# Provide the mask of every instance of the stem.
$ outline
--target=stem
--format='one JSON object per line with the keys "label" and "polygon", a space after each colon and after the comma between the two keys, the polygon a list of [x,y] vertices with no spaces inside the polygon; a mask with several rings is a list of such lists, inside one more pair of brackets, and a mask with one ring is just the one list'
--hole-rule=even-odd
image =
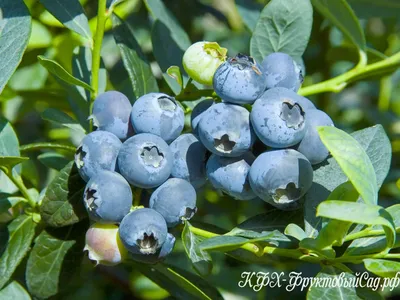
{"label": "stem", "polygon": [[29,144],[21,146],[19,150],[22,152],[35,151],[43,149],[55,149],[64,150],[70,152],[75,153],[76,149],[74,146],[65,145],[61,144],[47,143],[31,143],[33,144]]}
{"label": "stem", "polygon": [[140,202],[142,190],[141,188],[136,188],[134,191],[134,202],[133,206],[135,207],[140,205]]}
{"label": "stem", "polygon": [[326,92],[339,92],[343,90],[348,84],[359,79],[367,77],[373,74],[384,73],[392,70],[396,70],[397,65],[400,64],[400,52],[383,60],[363,67],[357,66],[351,70],[343,74],[331,79],[300,89],[299,94],[306,96]]}
{"label": "stem", "polygon": [[104,33],[105,28],[105,24],[107,20],[106,7],[106,0],[99,0],[98,9],[97,25],[96,32],[94,40],[94,46],[92,56],[92,81],[91,85],[94,91],[91,97],[92,102],[97,96],[98,92],[99,78],[98,79],[99,74],[101,55],[101,50]]}
{"label": "stem", "polygon": [[28,202],[29,205],[33,208],[35,208],[37,204],[35,200],[32,198],[27,189],[21,177],[21,176],[16,173],[13,173],[12,168],[11,170],[6,168],[1,167],[0,170],[2,170],[14,184],[19,190],[24,197]]}

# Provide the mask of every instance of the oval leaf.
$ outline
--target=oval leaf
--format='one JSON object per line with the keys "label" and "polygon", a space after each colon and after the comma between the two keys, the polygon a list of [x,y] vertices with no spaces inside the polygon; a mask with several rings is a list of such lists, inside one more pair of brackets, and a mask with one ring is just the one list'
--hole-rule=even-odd
{"label": "oval leaf", "polygon": [[33,248],[28,259],[26,270],[26,280],[29,291],[35,296],[39,298],[47,298],[58,293],[62,286],[66,284],[64,277],[69,277],[73,270],[80,267],[80,261],[83,256],[83,252],[85,228],[75,225],[71,227],[59,229],[49,229],[43,232],[37,237]]}
{"label": "oval leaf", "polygon": [[[348,286],[348,287],[338,284],[323,284],[321,285],[310,286],[307,295],[307,300],[335,299],[359,299],[357,296],[355,287]],[[315,277],[319,279],[324,283],[328,282],[332,282],[339,281],[342,277],[344,273],[344,278],[349,281],[355,281],[356,278],[353,274],[345,272],[336,268],[332,266],[325,266]]]}
{"label": "oval leaf", "polygon": [[31,298],[27,291],[16,281],[13,281],[3,289],[0,292],[0,299],[6,299],[25,300],[30,300]]}
{"label": "oval leaf", "polygon": [[41,115],[42,119],[46,120],[59,125],[67,127],[82,133],[85,133],[85,129],[75,120],[67,114],[64,112],[57,109],[51,108],[47,108]]}
{"label": "oval leaf", "polygon": [[27,157],[19,157],[9,156],[3,157],[5,156],[0,156],[0,167],[5,167],[10,170],[11,169],[16,165],[17,165],[25,161],[30,159]]}
{"label": "oval leaf", "polygon": [[371,161],[366,153],[359,143],[351,136],[343,131],[332,126],[322,126],[317,129],[321,139],[321,140],[336,160],[342,169],[366,203],[371,204],[376,204],[378,191],[376,175]]}
{"label": "oval leaf", "polygon": [[[5,285],[15,270],[28,251],[35,233],[35,229],[36,225],[31,217],[26,215],[21,215],[13,220],[7,227],[6,232],[1,234],[0,241],[0,253],[2,253],[0,260],[0,289]],[[4,237],[6,241],[2,241]]]}
{"label": "oval leaf", "polygon": [[89,25],[88,20],[81,5],[78,0],[70,0],[66,1],[60,0],[39,0],[52,15],[58,20],[66,27],[84,37],[88,39],[88,40],[92,40],[92,37]]}
{"label": "oval leaf", "polygon": [[341,31],[356,47],[364,52],[366,51],[366,42],[364,34],[359,22],[352,9],[348,3],[344,0],[337,0],[333,1],[327,0],[311,0],[314,7],[326,18]]}
{"label": "oval leaf", "polygon": [[[316,237],[322,225],[321,218],[316,217],[316,209],[319,203],[325,200],[334,189],[348,180],[338,163],[332,156],[321,164],[314,167],[313,185],[307,193],[306,196],[304,215],[306,232],[309,237]],[[378,189],[381,186],[389,171],[391,163],[392,150],[390,142],[382,126],[378,125],[354,132],[350,135],[355,138],[367,154],[371,161],[375,171]]]}
{"label": "oval leaf", "polygon": [[78,222],[87,216],[82,200],[85,183],[81,178],[77,171],[77,169],[74,162],[72,161],[63,169],[60,172],[53,180],[48,187],[40,207],[40,213],[44,222],[46,222],[49,226],[60,227],[70,225]]}
{"label": "oval leaf", "polygon": [[46,58],[42,56],[38,56],[38,59],[41,65],[46,68],[49,72],[66,83],[73,85],[80,86],[90,91],[93,91],[92,87],[88,84],[76,78],[66,71],[61,65],[54,61]]}
{"label": "oval leaf", "polygon": [[153,74],[150,66],[133,34],[132,29],[127,23],[114,14],[112,18],[113,24],[113,32],[115,40],[120,50],[124,65],[129,75],[134,91],[135,97],[138,98],[150,92],[158,92],[158,87],[157,82]]}
{"label": "oval leaf", "polygon": [[70,161],[70,160],[63,155],[60,154],[55,152],[47,152],[38,156],[37,158],[41,163],[49,168],[51,168],[59,171],[63,169]]}
{"label": "oval leaf", "polygon": [[251,39],[250,50],[251,55],[260,63],[266,55],[276,52],[283,52],[288,54],[295,58],[301,57],[305,50],[309,40],[311,32],[313,16],[312,6],[309,0],[272,0],[262,11],[254,31]]}
{"label": "oval leaf", "polygon": [[317,209],[317,216],[359,224],[372,225],[382,225],[385,231],[387,240],[387,248],[390,248],[394,245],[396,236],[396,229],[391,215],[383,208],[379,206],[360,203],[355,203],[342,201],[328,200],[320,204]]}
{"label": "oval leaf", "polygon": [[28,44],[31,28],[31,19],[30,14],[23,0],[1,0],[0,21],[0,64],[1,68],[0,83],[0,94],[1,94],[6,84],[21,61],[23,54]]}
{"label": "oval leaf", "polygon": [[383,259],[364,259],[364,264],[366,269],[371,272],[381,277],[387,277],[391,278],[396,277],[396,276],[399,272],[400,268],[400,262],[387,260]]}

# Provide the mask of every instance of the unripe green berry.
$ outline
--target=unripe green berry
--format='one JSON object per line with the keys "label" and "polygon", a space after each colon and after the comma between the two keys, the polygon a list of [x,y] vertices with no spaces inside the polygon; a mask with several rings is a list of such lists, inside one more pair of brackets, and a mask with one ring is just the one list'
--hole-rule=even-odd
{"label": "unripe green berry", "polygon": [[208,85],[212,85],[213,78],[214,74],[217,69],[226,59],[227,49],[219,46],[219,44],[215,42],[210,42],[202,41],[193,44],[188,48],[184,54],[183,59],[183,65],[185,70],[188,75],[196,81],[200,83]]}
{"label": "unripe green berry", "polygon": [[88,250],[88,255],[90,260],[96,261],[96,264],[109,265],[116,265],[122,262],[127,256],[127,251],[120,240],[118,232],[118,226],[111,224],[106,224],[94,223],[90,227],[86,233],[86,244],[84,250]]}

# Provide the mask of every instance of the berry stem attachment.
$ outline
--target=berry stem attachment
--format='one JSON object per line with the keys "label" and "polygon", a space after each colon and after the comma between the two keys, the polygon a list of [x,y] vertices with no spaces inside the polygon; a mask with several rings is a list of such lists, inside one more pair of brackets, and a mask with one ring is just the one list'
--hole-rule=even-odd
{"label": "berry stem attachment", "polygon": [[91,85],[94,91],[91,95],[91,102],[96,98],[98,94],[99,80],[99,74],[101,55],[101,50],[103,38],[104,36],[105,26],[107,19],[106,4],[107,0],[98,0],[98,12],[97,25],[96,32],[94,40],[94,46],[92,56],[92,80]]}

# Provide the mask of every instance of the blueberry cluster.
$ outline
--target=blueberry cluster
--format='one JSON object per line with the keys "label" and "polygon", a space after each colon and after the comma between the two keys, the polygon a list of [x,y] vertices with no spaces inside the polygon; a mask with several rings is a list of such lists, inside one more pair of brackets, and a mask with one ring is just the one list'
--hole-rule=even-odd
{"label": "blueberry cluster", "polygon": [[[203,81],[212,83],[220,102],[209,99],[200,102],[193,110],[191,116],[192,133],[181,134],[184,128],[184,112],[179,103],[172,97],[162,93],[149,93],[136,100],[132,107],[126,96],[116,91],[105,92],[95,100],[91,118],[97,130],[85,136],[76,152],[75,161],[81,176],[87,183],[83,197],[84,204],[91,220],[95,222],[87,234],[87,248],[93,252],[90,256],[104,262],[103,252],[113,253],[108,263],[114,264],[126,256],[125,251],[133,259],[143,262],[155,263],[171,252],[176,239],[167,230],[192,218],[196,211],[196,190],[204,186],[208,179],[214,188],[238,200],[250,200],[259,198],[281,209],[296,209],[300,200],[311,186],[313,178],[313,165],[324,161],[329,153],[319,138],[316,127],[322,125],[333,125],[332,120],[323,112],[315,108],[311,101],[297,94],[303,79],[301,69],[291,57],[283,53],[274,53],[267,56],[260,65],[251,57],[240,54],[219,63],[224,52],[213,43],[196,43],[196,53],[207,46],[205,62],[215,68],[211,81],[207,79],[208,73],[203,70],[200,77]],[[132,208],[132,187],[152,190],[148,208]],[[113,236],[106,245],[125,248],[119,252],[101,250],[94,251],[99,242],[107,236],[106,231]],[[185,66],[194,66],[188,73],[195,75],[198,61],[191,59]]]}
{"label": "blueberry cluster", "polygon": [[[162,93],[150,93],[136,100],[133,106],[125,95],[115,91],[110,91],[101,95],[94,101],[92,119],[97,130],[86,135],[77,149],[75,160],[80,176],[87,182],[83,196],[83,201],[89,216],[94,223],[86,234],[86,248],[89,252],[89,257],[104,264],[115,264],[123,260],[126,251],[131,259],[154,264],[171,252],[175,242],[174,236],[167,230],[192,217],[196,211],[196,188],[205,184],[205,172],[199,164],[186,163],[187,158],[191,158],[194,163],[199,156],[205,157],[206,150],[192,134],[180,135],[184,126],[184,112],[174,98]],[[149,202],[149,208],[132,208],[133,188],[154,189]]]}

